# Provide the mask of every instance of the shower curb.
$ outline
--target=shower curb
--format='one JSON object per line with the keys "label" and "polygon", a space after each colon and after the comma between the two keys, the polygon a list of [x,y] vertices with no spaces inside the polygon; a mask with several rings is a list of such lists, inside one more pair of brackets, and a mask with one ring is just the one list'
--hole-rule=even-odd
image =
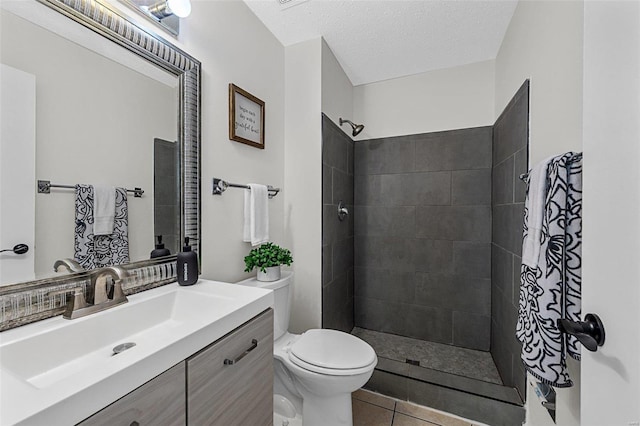
{"label": "shower curb", "polygon": [[525,418],[525,411],[522,400],[515,389],[415,366],[400,362],[386,359],[380,359],[371,379],[363,388],[398,399],[415,403],[444,411],[495,426],[511,426],[523,424]]}

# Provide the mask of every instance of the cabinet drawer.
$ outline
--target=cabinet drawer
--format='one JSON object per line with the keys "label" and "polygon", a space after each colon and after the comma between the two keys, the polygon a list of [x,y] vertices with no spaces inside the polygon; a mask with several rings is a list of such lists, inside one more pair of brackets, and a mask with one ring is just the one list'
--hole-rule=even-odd
{"label": "cabinet drawer", "polygon": [[78,425],[83,426],[104,425],[115,426],[147,425],[160,426],[172,426],[185,425],[185,362],[183,361],[85,420]]}
{"label": "cabinet drawer", "polygon": [[[273,311],[270,309],[187,360],[187,415],[189,425],[198,426],[208,425],[231,426],[252,426],[273,425]],[[233,363],[225,362],[232,359]]]}

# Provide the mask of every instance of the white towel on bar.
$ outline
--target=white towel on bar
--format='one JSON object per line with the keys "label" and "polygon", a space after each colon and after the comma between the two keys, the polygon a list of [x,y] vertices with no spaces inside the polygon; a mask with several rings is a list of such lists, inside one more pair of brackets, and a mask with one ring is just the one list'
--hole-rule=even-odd
{"label": "white towel on bar", "polygon": [[250,242],[252,247],[269,241],[269,224],[268,201],[268,187],[264,185],[248,183],[249,189],[245,190],[244,201],[244,224],[243,241]]}
{"label": "white towel on bar", "polygon": [[541,246],[541,236],[544,213],[545,212],[547,171],[549,164],[556,156],[551,156],[542,161],[532,168],[529,173],[529,187],[526,208],[529,214],[527,220],[528,233],[523,242],[522,263],[532,268],[536,268],[538,264]]}
{"label": "white towel on bar", "polygon": [[114,227],[116,190],[114,186],[94,185],[94,198],[93,202],[94,222],[93,231],[94,229],[94,235],[112,235]]}

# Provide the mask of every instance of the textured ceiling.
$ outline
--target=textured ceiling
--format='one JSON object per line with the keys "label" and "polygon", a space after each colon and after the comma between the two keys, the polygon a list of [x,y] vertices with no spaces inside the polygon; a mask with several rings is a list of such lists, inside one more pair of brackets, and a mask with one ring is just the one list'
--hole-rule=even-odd
{"label": "textured ceiling", "polygon": [[245,0],[245,2],[278,39],[286,46],[322,36],[326,41],[354,85],[359,85],[444,68],[488,60],[495,58],[518,0],[479,1],[473,0],[392,0],[380,1],[358,0],[293,0],[282,5],[279,0]]}

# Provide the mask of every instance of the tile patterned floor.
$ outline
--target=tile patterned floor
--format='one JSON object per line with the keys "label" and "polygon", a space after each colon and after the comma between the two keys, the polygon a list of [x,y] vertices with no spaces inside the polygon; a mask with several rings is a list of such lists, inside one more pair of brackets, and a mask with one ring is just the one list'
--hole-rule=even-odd
{"label": "tile patterned floor", "polygon": [[479,423],[426,407],[394,399],[383,395],[360,389],[352,394],[354,426],[479,426],[484,426]]}
{"label": "tile patterned floor", "polygon": [[490,353],[486,352],[458,347],[369,330],[356,327],[351,333],[364,340],[372,346],[379,357],[391,359],[397,361],[404,362],[408,359],[419,361],[421,367],[433,369],[474,379],[502,385],[501,379]]}

